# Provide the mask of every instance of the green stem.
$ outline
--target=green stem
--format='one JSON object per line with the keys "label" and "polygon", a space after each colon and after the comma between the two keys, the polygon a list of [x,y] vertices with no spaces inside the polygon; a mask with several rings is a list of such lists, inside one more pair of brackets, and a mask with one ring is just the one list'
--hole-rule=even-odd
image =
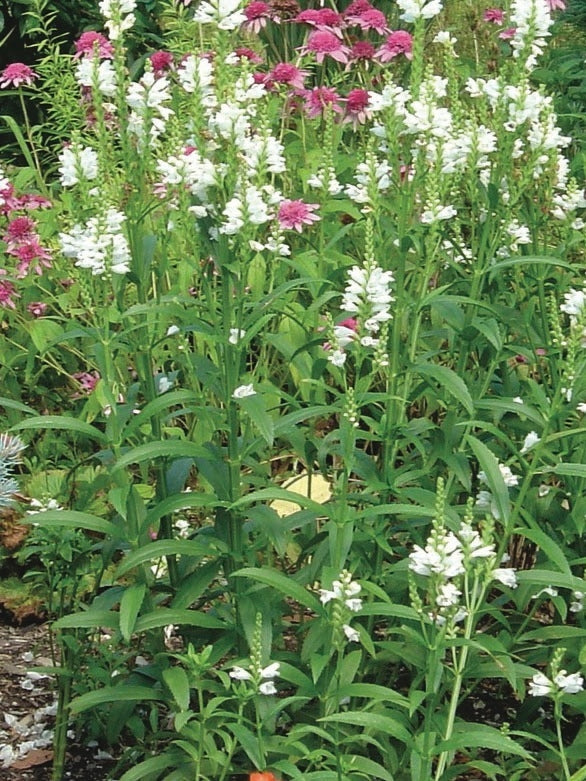
{"label": "green stem", "polygon": [[558,742],[560,758],[566,781],[570,781],[571,776],[566,756],[561,727],[561,721],[562,717],[561,710],[561,703],[559,699],[556,698],[554,714],[556,726],[556,733]]}

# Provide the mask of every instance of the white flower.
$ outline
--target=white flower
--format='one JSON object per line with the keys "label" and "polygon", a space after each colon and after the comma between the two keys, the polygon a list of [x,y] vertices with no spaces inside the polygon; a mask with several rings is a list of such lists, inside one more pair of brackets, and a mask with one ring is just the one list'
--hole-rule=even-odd
{"label": "white flower", "polygon": [[574,694],[584,690],[584,679],[579,673],[567,674],[567,670],[560,670],[560,672],[555,676],[554,681],[557,686],[566,694]]}
{"label": "white flower", "polygon": [[484,543],[477,530],[472,529],[471,525],[463,522],[459,531],[459,536],[463,543],[463,547],[466,554],[473,558],[487,558],[494,555],[494,545]]}
{"label": "white flower", "polygon": [[425,550],[416,544],[409,558],[409,568],[416,573],[425,576],[433,574],[440,574],[447,579],[464,573],[465,569],[463,565],[464,557],[460,540],[451,532],[446,533],[442,530],[436,534],[429,536]]}
{"label": "white flower", "polygon": [[545,595],[550,597],[554,598],[558,596],[558,589],[551,587],[545,587],[531,597],[533,599],[537,599]]}
{"label": "white flower", "polygon": [[436,599],[437,605],[441,607],[449,607],[458,604],[462,592],[452,583],[447,582],[442,584],[439,589]]}
{"label": "white flower", "polygon": [[566,313],[573,317],[579,317],[584,309],[586,301],[586,290],[578,290],[571,288],[569,293],[564,294],[564,303],[560,305],[560,310],[565,313]]}
{"label": "white flower", "polygon": [[239,666],[234,666],[230,672],[229,675],[232,679],[237,680],[251,680],[252,676],[250,672]]}
{"label": "white flower", "polygon": [[163,374],[155,376],[155,380],[158,394],[164,394],[173,387],[173,381],[169,379],[166,375]]}
{"label": "white flower", "polygon": [[237,345],[240,340],[244,338],[246,333],[244,330],[236,328],[231,328],[229,335],[228,342],[233,345]]}
{"label": "white flower", "polygon": [[419,220],[424,224],[433,224],[439,221],[448,220],[457,215],[457,210],[451,205],[443,206],[440,204],[436,205],[423,211]]}
{"label": "white flower", "polygon": [[328,361],[337,367],[342,367],[346,360],[346,354],[342,349],[338,349],[330,352],[328,356]]}
{"label": "white flower", "polygon": [[529,686],[528,693],[532,696],[548,696],[554,691],[554,684],[542,673],[539,672],[534,674]]}
{"label": "white flower", "polygon": [[113,66],[110,60],[104,60],[100,61],[96,58],[88,57],[84,57],[79,60],[76,69],[76,81],[82,86],[93,88],[95,85],[101,94],[108,97],[112,97],[116,91],[116,74]]}
{"label": "white flower", "polygon": [[180,332],[180,328],[176,325],[171,325],[167,330],[166,335],[168,336],[172,336]]}
{"label": "white flower", "polygon": [[234,391],[232,395],[233,399],[240,399],[251,396],[256,395],[256,391],[255,391],[252,383],[250,384],[242,385],[237,387]]}
{"label": "white flower", "polygon": [[246,21],[246,17],[240,10],[241,0],[210,0],[210,2],[204,0],[197,9],[193,17],[194,21],[203,24],[216,23],[220,29],[227,30],[232,30],[237,29],[240,25]]}
{"label": "white flower", "polygon": [[492,577],[504,585],[512,589],[517,588],[518,584],[515,568],[495,568],[492,572]]}
{"label": "white flower", "polygon": [[78,144],[73,144],[64,148],[59,157],[60,164],[59,171],[61,175],[60,180],[63,187],[71,186],[77,183],[81,180],[90,181],[96,179],[98,175],[98,157],[96,151],[90,147],[83,147]]}
{"label": "white flower", "polygon": [[136,8],[136,4],[135,0],[101,0],[99,7],[102,14],[105,18],[105,25],[108,29],[111,40],[117,40],[125,30],[129,29],[134,25],[135,17],[133,12]]}
{"label": "white flower", "polygon": [[[519,477],[512,473],[511,469],[506,465],[499,463],[499,469],[500,471],[506,486],[509,487],[517,486],[519,481]],[[478,478],[482,483],[488,483],[486,474],[483,470],[478,473]]]}
{"label": "white flower", "polygon": [[273,681],[267,681],[259,684],[259,692],[266,696],[273,695],[277,693],[276,687]]}
{"label": "white flower", "polygon": [[271,679],[279,676],[280,672],[280,662],[275,662],[270,664],[259,672],[262,679]]}
{"label": "white flower", "polygon": [[538,435],[535,431],[530,431],[526,436],[524,440],[523,445],[520,452],[524,453],[526,452],[540,441],[540,437]]}
{"label": "white flower", "polygon": [[346,624],[343,624],[343,630],[345,635],[348,641],[353,642],[359,642],[360,638],[359,632]]}
{"label": "white flower", "polygon": [[441,0],[429,0],[429,3],[424,0],[397,0],[397,4],[403,12],[400,16],[401,19],[408,22],[413,22],[419,18],[430,19],[439,14],[442,9],[442,4]]}
{"label": "white flower", "polygon": [[363,327],[370,332],[375,332],[379,330],[380,324],[391,319],[390,305],[394,299],[391,293],[391,285],[394,280],[393,273],[389,271],[384,271],[374,263],[364,267],[354,266],[348,271],[348,280],[342,302],[342,309],[348,312],[360,314],[364,318]]}

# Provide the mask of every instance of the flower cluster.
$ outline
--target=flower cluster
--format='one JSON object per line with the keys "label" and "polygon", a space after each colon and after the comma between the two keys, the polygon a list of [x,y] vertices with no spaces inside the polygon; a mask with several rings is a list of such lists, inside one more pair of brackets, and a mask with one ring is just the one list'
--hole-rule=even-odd
{"label": "flower cluster", "polygon": [[352,579],[352,574],[344,569],[340,574],[338,579],[333,581],[331,589],[319,589],[321,604],[332,603],[333,607],[331,619],[334,633],[334,644],[338,644],[343,636],[350,642],[358,642],[360,638],[359,632],[350,626],[349,622],[352,614],[358,612],[362,609],[362,599],[358,597],[362,589],[359,583]]}
{"label": "flower cluster", "polygon": [[18,490],[18,483],[12,476],[13,469],[20,461],[20,457],[21,453],[26,447],[22,441],[17,437],[2,433],[0,436],[0,507],[5,507],[10,505],[13,500],[13,496]]}
{"label": "flower cluster", "polygon": [[65,257],[74,258],[76,267],[90,269],[94,276],[128,273],[130,269],[131,255],[127,239],[123,231],[123,224],[126,219],[125,215],[111,206],[104,212],[95,217],[90,218],[85,225],[75,224],[69,233],[60,233],[61,251]]}

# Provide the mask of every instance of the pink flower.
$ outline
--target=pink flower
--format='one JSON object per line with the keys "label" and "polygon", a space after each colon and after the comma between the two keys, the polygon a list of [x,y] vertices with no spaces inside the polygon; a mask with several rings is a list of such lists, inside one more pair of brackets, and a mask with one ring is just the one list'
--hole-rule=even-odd
{"label": "pink flower", "polygon": [[334,113],[342,113],[342,108],[338,102],[340,97],[335,89],[326,87],[316,87],[311,90],[307,90],[304,95],[305,99],[304,107],[307,114],[311,119],[324,114],[325,108],[329,106]]}
{"label": "pink flower", "polygon": [[[88,395],[93,391],[100,379],[100,374],[96,371],[91,372],[78,372],[73,374],[72,377],[78,382],[82,393]],[[82,394],[77,392],[72,398],[80,398]]]}
{"label": "pink flower", "polygon": [[388,30],[386,17],[384,13],[371,7],[358,14],[345,14],[345,21],[350,25],[358,25],[363,31],[373,29],[378,33],[382,35]]}
{"label": "pink flower", "polygon": [[291,63],[279,63],[267,74],[267,80],[272,83],[285,84],[300,90],[304,89],[304,80],[309,75],[308,71],[300,69]]}
{"label": "pink flower", "polygon": [[[19,262],[17,268],[17,278],[23,278],[27,274],[31,266],[36,274],[41,275],[43,272],[43,268],[50,268],[52,256],[48,250],[40,245],[36,235],[24,243],[10,247],[7,251],[7,253],[18,258]],[[38,262],[33,266],[34,261]]]}
{"label": "pink flower", "polygon": [[371,114],[368,110],[369,97],[368,90],[357,88],[350,91],[346,99],[346,114],[343,122],[352,122],[355,129],[358,124],[364,124],[370,118]]}
{"label": "pink flower", "polygon": [[19,88],[23,83],[30,87],[38,76],[31,68],[24,64],[17,62],[9,65],[5,67],[0,76],[0,90],[11,86]]}
{"label": "pink flower", "polygon": [[513,38],[515,36],[516,32],[516,28],[512,27],[513,28],[507,28],[500,32],[498,37],[503,40],[509,40]]}
{"label": "pink flower", "polygon": [[499,25],[504,22],[505,14],[504,10],[497,8],[489,8],[484,12],[483,17],[483,21],[489,23],[493,23]]}
{"label": "pink flower", "polygon": [[302,11],[295,17],[294,21],[307,24],[311,26],[315,27],[319,30],[332,32],[339,36],[341,35],[340,29],[343,21],[341,16],[330,8],[322,8],[320,9],[310,9]]}
{"label": "pink flower", "polygon": [[[0,280],[0,306],[7,307],[12,309],[16,308],[13,299],[21,296],[16,291],[14,284],[7,280]],[[7,275],[7,271],[3,269],[0,269],[0,277],[3,277]]]}
{"label": "pink flower", "polygon": [[52,206],[51,201],[43,196],[36,194],[24,194],[18,198],[18,208],[22,208],[32,210],[39,208],[48,208]]}
{"label": "pink flower", "polygon": [[96,31],[88,31],[83,33],[75,43],[75,52],[74,59],[78,59],[86,55],[92,57],[96,54],[99,59],[112,59],[114,55],[114,50],[110,41],[102,34]]}
{"label": "pink flower", "polygon": [[43,302],[33,302],[27,305],[27,311],[35,318],[40,317],[44,315],[47,309],[48,305]]}
{"label": "pink flower", "polygon": [[151,63],[155,77],[159,78],[165,74],[173,64],[173,55],[169,52],[160,50],[162,51],[156,51],[149,55],[149,59]]}
{"label": "pink flower", "polygon": [[350,57],[352,61],[366,60],[370,60],[374,57],[375,51],[373,44],[368,41],[357,41],[352,47],[350,53]]}
{"label": "pink flower", "polygon": [[301,200],[285,200],[280,203],[278,214],[278,220],[281,228],[288,229],[294,229],[301,233],[304,225],[310,225],[321,218],[311,212],[319,208],[319,204],[310,204],[306,203]]}
{"label": "pink flower", "polygon": [[16,242],[26,241],[35,234],[36,224],[34,220],[26,216],[13,218],[8,225],[6,235],[2,238],[9,244]]}
{"label": "pink flower", "polygon": [[344,64],[348,62],[349,48],[341,43],[336,35],[326,30],[317,30],[309,36],[306,46],[300,48],[300,54],[305,54],[311,52],[315,54],[317,63],[322,64],[326,56]]}
{"label": "pink flower", "polygon": [[368,11],[373,9],[373,7],[368,0],[354,0],[346,9],[344,15],[345,19],[347,20],[352,17],[360,16]]}
{"label": "pink flower", "polygon": [[263,58],[258,54],[251,49],[246,47],[239,47],[234,50],[234,54],[240,58],[246,59],[253,64],[260,64],[263,62]]}
{"label": "pink flower", "polygon": [[565,0],[546,0],[546,2],[549,7],[550,11],[561,10],[565,10],[566,6]]}
{"label": "pink flower", "polygon": [[388,62],[400,54],[405,54],[407,59],[412,59],[412,50],[413,40],[411,34],[406,31],[400,30],[391,32],[385,42],[375,53],[375,58],[382,63]]}
{"label": "pink flower", "polygon": [[247,20],[242,24],[242,28],[248,31],[258,34],[266,25],[268,20],[279,22],[279,18],[272,9],[270,5],[262,0],[254,0],[242,10]]}

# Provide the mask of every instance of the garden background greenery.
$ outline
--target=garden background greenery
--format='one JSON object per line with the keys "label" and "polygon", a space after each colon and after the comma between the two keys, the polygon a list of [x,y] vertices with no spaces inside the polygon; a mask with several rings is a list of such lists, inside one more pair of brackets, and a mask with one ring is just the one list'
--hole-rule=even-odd
{"label": "garden background greenery", "polygon": [[43,595],[51,627],[55,686],[54,781],[64,777],[68,729],[115,752],[120,781],[262,779],[441,781],[457,778],[586,780],[584,573],[586,506],[586,268],[584,256],[584,118],[586,9],[578,0],[513,0],[501,7],[457,0],[314,3],[213,0],[62,2],[3,3],[0,211],[1,396],[0,487],[6,523],[24,524],[30,530],[19,551],[0,550],[5,572],[18,570]]}

